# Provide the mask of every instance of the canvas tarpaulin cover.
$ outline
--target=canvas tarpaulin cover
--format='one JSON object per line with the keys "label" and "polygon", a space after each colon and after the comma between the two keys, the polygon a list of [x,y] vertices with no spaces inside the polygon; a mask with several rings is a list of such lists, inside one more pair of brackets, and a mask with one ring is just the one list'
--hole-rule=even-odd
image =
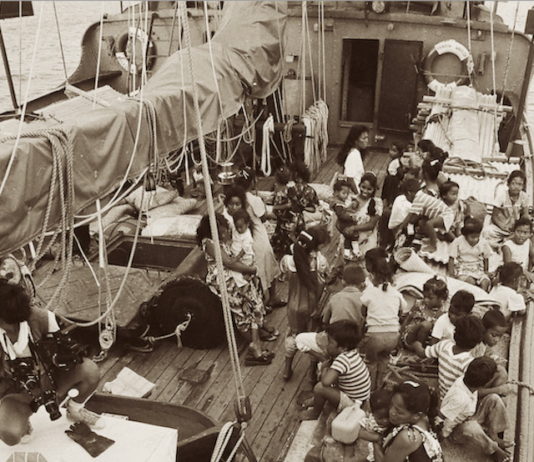
{"label": "canvas tarpaulin cover", "polygon": [[[203,134],[215,131],[221,121],[237,113],[246,97],[265,98],[279,86],[282,75],[282,52],[286,10],[283,2],[225,2],[221,25],[212,40],[211,53],[207,44],[191,49],[194,75],[191,77],[188,50],[181,50],[172,55],[145,85],[142,97],[155,109],[158,155],[163,156],[180,149],[187,142],[197,138],[197,119],[193,101],[193,78],[198,88]],[[113,191],[121,184],[133,154],[133,161],[128,177],[135,178],[150,164],[150,133],[147,114],[147,105],[141,105],[135,98],[126,98],[110,107],[93,109],[83,113],[75,113],[61,126],[72,133],[74,196],[74,213],[79,213]],[[14,136],[0,142],[0,171],[3,179],[12,155],[14,159],[0,201],[0,256],[20,248],[41,234],[45,216],[53,169],[52,145],[47,137],[38,134],[28,135],[23,132],[16,150]],[[48,229],[55,229],[62,215],[59,186],[56,182]],[[140,134],[134,154],[139,116],[141,120]],[[62,163],[63,170],[67,163],[64,157]]]}

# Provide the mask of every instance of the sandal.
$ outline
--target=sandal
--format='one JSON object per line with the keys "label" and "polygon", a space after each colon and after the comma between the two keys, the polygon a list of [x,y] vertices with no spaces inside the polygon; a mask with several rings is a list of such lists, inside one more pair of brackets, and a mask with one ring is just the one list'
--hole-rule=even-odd
{"label": "sandal", "polygon": [[252,354],[247,356],[245,360],[245,366],[257,366],[270,365],[274,356],[274,353],[264,351],[260,357],[256,357]]}
{"label": "sandal", "polygon": [[265,328],[263,329],[267,332],[263,334],[260,334],[260,339],[264,341],[271,342],[276,341],[280,335],[280,332],[275,328]]}

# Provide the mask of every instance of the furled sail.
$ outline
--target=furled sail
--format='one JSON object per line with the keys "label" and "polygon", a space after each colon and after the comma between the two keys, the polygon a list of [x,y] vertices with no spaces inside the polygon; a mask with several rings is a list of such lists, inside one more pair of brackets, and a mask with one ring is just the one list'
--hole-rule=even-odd
{"label": "furled sail", "polygon": [[71,174],[74,197],[72,212],[78,213],[115,190],[128,172],[128,178],[135,178],[152,163],[153,141],[155,132],[159,156],[166,156],[197,137],[197,125],[193,102],[193,78],[198,89],[203,133],[215,131],[222,120],[236,114],[247,96],[262,98],[268,96],[279,86],[282,75],[282,55],[286,10],[283,2],[225,2],[221,24],[211,43],[211,52],[208,43],[191,49],[192,67],[187,48],[179,51],[170,57],[144,87],[140,134],[137,138],[140,103],[136,98],[126,98],[110,106],[70,115],[68,121],[60,124],[51,120],[48,126],[37,130],[29,124],[18,141],[14,135],[0,141],[0,170],[4,187],[0,196],[0,256],[15,250],[42,234],[43,223],[48,220],[47,229],[55,229],[64,212],[59,184],[60,174],[55,182],[53,199],[49,203],[49,193],[54,170],[64,174],[69,164],[67,157],[71,156],[73,168]]}

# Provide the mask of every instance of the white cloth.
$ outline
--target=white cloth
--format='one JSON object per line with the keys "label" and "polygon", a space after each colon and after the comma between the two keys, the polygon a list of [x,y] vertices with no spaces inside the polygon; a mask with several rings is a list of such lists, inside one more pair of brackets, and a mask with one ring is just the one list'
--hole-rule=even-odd
{"label": "white cloth", "polygon": [[352,178],[359,190],[359,185],[362,177],[365,172],[362,159],[361,154],[359,150],[354,147],[348,154],[344,166],[344,175],[348,178]]}
{"label": "white cloth", "polygon": [[526,310],[526,305],[523,296],[518,293],[513,289],[509,287],[500,284],[490,290],[490,296],[492,296],[497,300],[500,305],[500,310],[504,315],[509,320],[513,313],[516,312]]}
{"label": "white cloth", "polygon": [[448,313],[445,313],[438,318],[435,323],[432,331],[431,336],[440,340],[446,339],[454,341],[455,326],[451,322]]}
{"label": "white cloth", "polygon": [[392,207],[391,213],[388,224],[388,229],[393,229],[400,225],[408,215],[412,204],[408,200],[405,195],[401,194],[395,198]]}
{"label": "white cloth", "polygon": [[251,266],[255,264],[255,257],[253,249],[253,239],[252,234],[250,229],[246,229],[245,233],[239,233],[236,229],[236,232],[232,234],[232,253],[236,256],[243,251],[244,253],[240,260],[244,264]]}
{"label": "white cloth", "polygon": [[406,307],[407,303],[401,293],[389,284],[384,292],[381,285],[377,287],[373,285],[366,287],[360,299],[363,306],[367,306],[366,324],[368,328],[368,333],[387,332],[399,332],[400,328],[399,315]]}
{"label": "white cloth", "polygon": [[267,211],[266,206],[262,198],[250,192],[246,192],[246,198],[248,203],[254,212],[256,217],[260,218],[264,216]]}
{"label": "white cloth", "polygon": [[471,392],[464,382],[464,376],[460,376],[453,384],[448,391],[443,399],[440,410],[441,414],[446,418],[443,430],[443,436],[447,438],[455,427],[474,415],[476,411],[478,396],[478,391]]}
{"label": "white cloth", "polygon": [[530,248],[531,242],[528,238],[522,245],[518,245],[512,240],[507,240],[503,243],[503,247],[507,247],[511,253],[511,261],[515,262],[521,265],[524,271],[528,271],[529,262],[530,256]]}

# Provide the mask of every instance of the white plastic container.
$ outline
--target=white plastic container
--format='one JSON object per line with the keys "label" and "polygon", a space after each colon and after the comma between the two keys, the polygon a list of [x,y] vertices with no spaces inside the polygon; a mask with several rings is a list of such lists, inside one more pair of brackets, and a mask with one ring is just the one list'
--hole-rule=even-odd
{"label": "white plastic container", "polygon": [[332,437],[337,441],[346,444],[351,444],[355,442],[358,437],[360,429],[360,422],[366,416],[365,412],[361,409],[361,403],[357,401],[355,405],[345,408],[332,422]]}

